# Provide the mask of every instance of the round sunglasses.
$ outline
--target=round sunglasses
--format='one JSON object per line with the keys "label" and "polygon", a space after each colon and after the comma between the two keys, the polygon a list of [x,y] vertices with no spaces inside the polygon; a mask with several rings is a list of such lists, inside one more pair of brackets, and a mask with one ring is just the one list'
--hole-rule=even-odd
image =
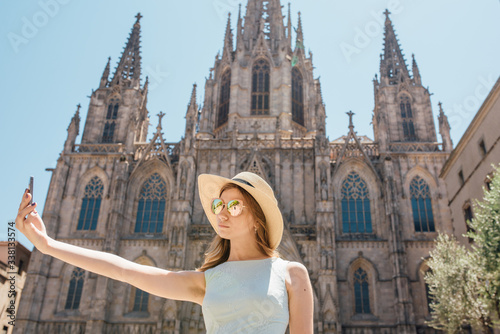
{"label": "round sunglasses", "polygon": [[242,210],[245,206],[238,200],[231,200],[226,204],[224,203],[222,199],[218,198],[214,199],[213,200],[211,206],[211,211],[216,215],[220,214],[226,205],[228,212],[231,216],[235,217],[239,216],[242,212]]}

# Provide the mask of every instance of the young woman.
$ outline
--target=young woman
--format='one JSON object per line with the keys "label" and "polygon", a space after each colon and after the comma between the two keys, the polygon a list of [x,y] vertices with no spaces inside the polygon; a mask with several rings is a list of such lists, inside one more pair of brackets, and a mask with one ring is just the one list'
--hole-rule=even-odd
{"label": "young woman", "polygon": [[199,175],[198,183],[201,202],[205,212],[217,234],[205,255],[205,263],[195,271],[174,272],[135,263],[112,254],[78,247],[52,239],[47,235],[44,223],[36,210],[36,203],[29,205],[31,195],[27,189],[23,196],[16,220],[16,226],[41,252],[86,270],[128,283],[151,294],[170,299],[195,302],[202,306],[207,333],[237,333],[282,334],[289,325],[291,334],[304,334],[313,333],[313,297],[312,288],[306,268],[301,263],[285,261],[279,258],[276,251],[283,233],[283,220],[272,189],[261,177],[249,172],[242,172],[232,179],[206,174]]}

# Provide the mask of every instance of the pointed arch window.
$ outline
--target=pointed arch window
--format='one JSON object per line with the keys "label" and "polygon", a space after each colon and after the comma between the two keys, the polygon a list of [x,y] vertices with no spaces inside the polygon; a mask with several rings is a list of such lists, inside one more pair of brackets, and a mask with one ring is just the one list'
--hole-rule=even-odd
{"label": "pointed arch window", "polygon": [[119,102],[118,99],[111,99],[108,105],[106,116],[106,120],[104,125],[104,129],[102,137],[102,143],[112,143],[114,135],[115,127],[116,122],[115,121],[118,117]]}
{"label": "pointed arch window", "polygon": [[368,275],[362,268],[358,268],[354,273],[353,281],[354,288],[355,310],[355,314],[371,314],[370,304]]}
{"label": "pointed arch window", "polygon": [[78,309],[80,304],[82,293],[84,281],[84,277],[85,271],[80,268],[75,268],[72,273],[69,286],[65,305],[65,309],[70,310],[74,310]]}
{"label": "pointed arch window", "polygon": [[108,105],[108,107],[106,117],[107,120],[116,119],[117,119],[119,106],[119,102],[118,99],[111,99]]}
{"label": "pointed arch window", "polygon": [[400,99],[400,110],[402,121],[403,132],[403,136],[405,141],[415,141],[416,139],[414,124],[413,113],[410,101],[410,99],[407,95],[403,95]]}
{"label": "pointed arch window", "polygon": [[304,113],[303,92],[303,79],[302,75],[298,69],[294,67],[292,70],[292,120],[300,125],[304,126]]}
{"label": "pointed arch window", "polygon": [[251,115],[269,115],[270,111],[270,65],[265,59],[261,59],[256,61],[252,69],[252,86],[251,109]]}
{"label": "pointed arch window", "polygon": [[132,312],[148,312],[149,297],[149,293],[137,288],[132,288],[134,289],[133,294],[133,299]]}
{"label": "pointed arch window", "polygon": [[166,200],[167,195],[166,184],[165,182],[158,173],[154,173],[143,185],[140,192],[135,229],[134,233],[162,233]]}
{"label": "pointed arch window", "polygon": [[370,203],[369,193],[366,182],[356,172],[350,172],[342,184],[341,191],[341,198],[342,224],[343,233],[372,233],[372,225]]}
{"label": "pointed arch window", "polygon": [[435,232],[435,227],[432,208],[431,196],[429,187],[425,180],[419,176],[417,176],[410,182],[410,192],[411,202],[413,214],[413,219],[416,232]]}
{"label": "pointed arch window", "polygon": [[102,139],[102,143],[112,143],[113,141],[114,134],[115,128],[115,122],[113,121],[109,121],[111,122],[106,122],[104,128]]}
{"label": "pointed arch window", "polygon": [[96,229],[100,208],[103,195],[103,183],[99,177],[95,176],[89,182],[86,186],[83,198],[78,222],[77,226],[77,230],[83,230],[92,231]]}
{"label": "pointed arch window", "polygon": [[220,89],[219,106],[217,123],[217,127],[218,127],[224,124],[228,121],[228,117],[230,100],[230,94],[231,76],[231,72],[228,68],[221,77]]}

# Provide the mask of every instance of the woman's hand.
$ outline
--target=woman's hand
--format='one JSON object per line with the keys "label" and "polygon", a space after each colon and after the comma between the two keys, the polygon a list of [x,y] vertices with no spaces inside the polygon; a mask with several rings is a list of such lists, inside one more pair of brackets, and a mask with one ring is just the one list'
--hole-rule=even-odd
{"label": "woman's hand", "polygon": [[23,233],[37,249],[43,253],[45,253],[49,240],[50,239],[47,234],[45,226],[40,216],[36,210],[37,205],[36,203],[30,204],[31,195],[28,189],[26,189],[23,195],[21,203],[19,207],[18,214],[15,221],[17,229]]}

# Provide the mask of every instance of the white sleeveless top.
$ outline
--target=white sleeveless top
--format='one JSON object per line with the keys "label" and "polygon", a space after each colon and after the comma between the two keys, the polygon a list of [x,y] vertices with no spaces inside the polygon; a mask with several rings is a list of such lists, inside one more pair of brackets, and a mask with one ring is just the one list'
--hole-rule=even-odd
{"label": "white sleeveless top", "polygon": [[278,258],[266,258],[268,259],[226,262],[205,271],[206,290],[202,308],[207,334],[247,333],[252,334],[282,334],[286,331],[289,319],[288,298],[285,281],[286,269],[288,262]]}

